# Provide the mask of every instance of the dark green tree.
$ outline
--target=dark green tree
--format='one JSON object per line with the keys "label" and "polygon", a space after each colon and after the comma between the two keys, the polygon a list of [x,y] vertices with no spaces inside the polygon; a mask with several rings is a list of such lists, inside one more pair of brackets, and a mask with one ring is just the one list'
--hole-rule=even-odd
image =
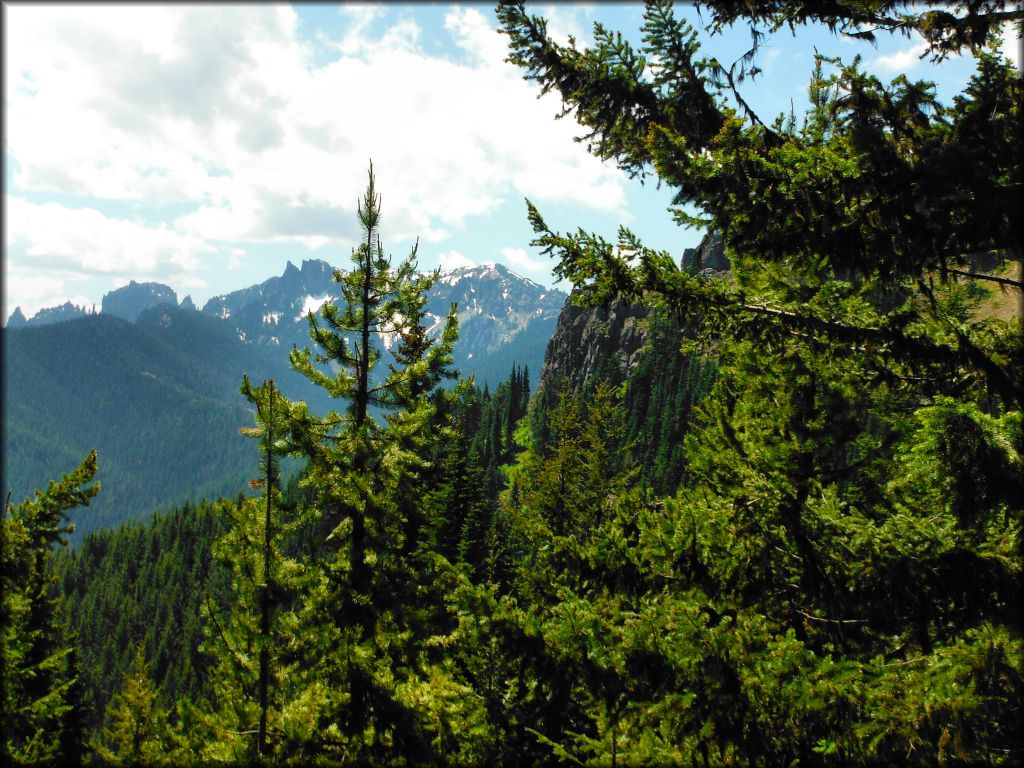
{"label": "dark green tree", "polygon": [[[433,582],[436,576],[417,556],[425,527],[408,525],[412,514],[423,520],[424,479],[449,425],[437,422],[445,407],[438,385],[450,374],[451,349],[456,337],[456,316],[452,310],[439,339],[429,341],[422,327],[424,294],[437,276],[416,274],[415,251],[395,268],[384,251],[379,234],[381,208],[371,167],[367,189],[357,208],[364,240],[352,253],[353,270],[334,274],[344,296],[341,304],[328,303],[310,321],[310,336],[319,351],[293,350],[292,365],[333,396],[348,403],[345,411],[315,417],[298,404],[291,418],[290,437],[306,462],[304,483],[314,492],[314,512],[325,520],[328,536],[315,554],[314,582],[301,615],[305,631],[315,644],[314,655],[305,662],[318,670],[318,680],[307,689],[305,706],[316,718],[306,751],[346,762],[438,759],[440,754],[469,756],[472,740],[460,741],[452,729],[454,712],[474,707],[447,668],[431,659],[425,644],[430,630],[423,617],[443,610]],[[385,346],[393,359],[383,377],[375,372]],[[316,364],[331,364],[330,372],[323,372]]]}
{"label": "dark green tree", "polygon": [[488,761],[498,764],[513,762],[543,762],[559,736],[586,726],[588,688],[597,678],[589,656],[566,647],[564,634],[571,630],[594,649],[610,640],[590,635],[597,623],[579,614],[567,615],[567,605],[578,609],[584,600],[608,593],[619,577],[608,568],[608,561],[622,558],[620,518],[617,512],[618,499],[635,480],[635,472],[625,467],[625,429],[623,415],[608,387],[601,385],[591,397],[565,394],[548,417],[550,438],[541,454],[529,446],[508,470],[508,479],[489,539],[488,579],[472,586],[464,582],[451,593],[461,619],[459,634],[463,641],[454,652],[470,683],[486,705],[492,737]]}
{"label": "dark green tree", "polygon": [[88,533],[78,547],[55,550],[53,559],[65,613],[74,636],[86,742],[97,738],[110,701],[131,669],[136,646],[151,662],[152,682],[158,692],[157,707],[172,713],[179,697],[188,697],[197,702],[207,699],[210,657],[199,649],[203,639],[201,612],[205,594],[215,606],[229,605],[230,572],[214,563],[211,554],[214,541],[224,534],[229,517],[212,501],[155,514],[147,523]]}
{"label": "dark green tree", "polygon": [[99,492],[99,483],[90,484],[97,470],[97,455],[93,450],[77,469],[18,505],[5,504],[0,533],[0,626],[2,641],[0,648],[0,747],[4,763],[39,764],[79,761],[82,755],[62,753],[62,747],[73,749],[81,745],[81,735],[66,731],[82,718],[72,711],[74,670],[70,662],[73,638],[68,633],[59,595],[55,594],[56,579],[50,562],[53,547],[64,542],[64,536],[73,530],[66,513],[87,504]]}
{"label": "dark green tree", "polygon": [[[537,245],[560,259],[556,271],[574,282],[581,301],[661,301],[715,353],[720,374],[686,447],[687,479],[677,496],[652,505],[635,501],[627,549],[638,583],[578,601],[573,595],[545,635],[552,649],[576,647],[577,660],[604,658],[603,665],[573,679],[574,720],[536,729],[556,754],[579,760],[670,763],[844,760],[851,761],[1018,761],[1024,751],[1016,724],[1024,713],[1021,597],[1021,332],[976,311],[983,284],[1019,291],[1022,282],[978,269],[980,252],[998,263],[1020,258],[1021,77],[989,44],[1000,24],[1023,16],[1001,3],[965,6],[953,13],[911,9],[891,27],[920,29],[937,55],[958,51],[975,56],[977,74],[950,107],[937,102],[932,85],[899,77],[887,87],[852,63],[819,57],[803,122],[783,115],[769,126],[749,110],[735,88],[737,73],[700,56],[696,32],[674,16],[670,2],[648,3],[640,52],[610,31],[595,26],[595,45],[585,51],[557,45],[519,3],[498,8],[514,61],[547,90],[556,90],[585,128],[592,151],[634,174],[652,173],[676,190],[674,215],[681,223],[697,223],[681,206],[693,205],[722,236],[733,270],[722,280],[691,274],[623,228],[615,245],[589,233],[557,234],[530,204]],[[709,3],[712,30],[741,17],[773,28],[819,21],[846,33],[893,12],[893,3],[810,5]]]}
{"label": "dark green tree", "polygon": [[254,406],[255,427],[243,428],[242,433],[260,441],[260,477],[250,482],[262,495],[243,499],[238,504],[222,503],[219,508],[227,518],[227,532],[213,545],[213,555],[230,574],[232,595],[225,610],[208,597],[204,605],[207,639],[203,647],[217,660],[210,675],[215,710],[209,717],[214,742],[204,752],[210,759],[243,760],[261,759],[288,747],[287,735],[297,727],[289,721],[291,701],[301,689],[302,674],[297,668],[296,603],[302,592],[301,565],[284,552],[287,539],[301,524],[300,515],[285,506],[280,488],[280,462],[291,448],[288,437],[293,405],[278,391],[272,379],[255,388],[244,376],[240,391]]}

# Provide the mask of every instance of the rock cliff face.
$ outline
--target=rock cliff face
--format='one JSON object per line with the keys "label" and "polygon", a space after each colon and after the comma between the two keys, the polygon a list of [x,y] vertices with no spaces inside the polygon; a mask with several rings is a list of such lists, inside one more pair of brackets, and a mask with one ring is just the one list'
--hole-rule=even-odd
{"label": "rock cliff face", "polygon": [[[650,310],[642,305],[629,305],[616,300],[607,307],[581,307],[573,305],[571,293],[557,321],[555,332],[548,345],[538,389],[540,403],[550,403],[558,391],[568,390],[578,393],[592,377],[601,378],[616,386],[624,381],[637,362],[646,339],[646,319]],[[696,249],[685,249],[681,262],[682,268],[706,275],[721,274],[730,268],[720,234],[709,232]]]}
{"label": "rock cliff face", "polygon": [[539,388],[562,390],[579,391],[595,373],[615,385],[622,382],[635,363],[645,338],[644,323],[650,309],[641,305],[628,305],[620,301],[614,301],[607,307],[581,307],[572,304],[573,292],[559,316],[554,334],[548,344]]}
{"label": "rock cliff face", "polygon": [[681,265],[683,269],[697,273],[721,273],[729,270],[730,266],[729,260],[725,253],[723,240],[719,233],[712,231],[705,235],[698,247],[685,249],[683,255]]}
{"label": "rock cliff face", "polygon": [[128,285],[107,293],[102,300],[102,312],[133,322],[137,319],[142,312],[157,306],[168,305],[177,308],[178,302],[176,292],[168,286],[154,282],[146,282],[140,283],[133,280]]}

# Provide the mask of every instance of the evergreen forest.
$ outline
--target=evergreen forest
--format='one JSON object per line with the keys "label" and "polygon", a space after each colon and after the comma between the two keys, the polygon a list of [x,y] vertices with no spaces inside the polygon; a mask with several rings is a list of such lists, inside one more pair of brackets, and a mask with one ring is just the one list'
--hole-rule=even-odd
{"label": "evergreen forest", "polygon": [[[701,54],[698,34],[663,0],[645,4],[641,49],[596,24],[592,48],[559,44],[521,2],[497,7],[511,62],[544,91],[558,94],[593,155],[673,189],[672,217],[719,234],[732,268],[705,275],[621,228],[615,243],[586,231],[556,232],[527,200],[534,247],[549,255],[579,308],[600,308],[616,301],[644,307],[644,348],[630,371],[602,362],[580,386],[537,385],[542,373],[511,362],[495,390],[459,378],[451,354],[459,329],[454,305],[438,337],[426,331],[426,292],[439,275],[418,272],[416,250],[397,261],[381,245],[381,199],[372,165],[356,212],[362,236],[348,271],[334,272],[343,298],[309,314],[309,347],[290,350],[290,369],[324,394],[325,410],[295,397],[274,377],[237,382],[249,408],[242,423],[195,425],[241,431],[254,460],[235,497],[192,498],[145,521],[89,533],[72,549],[69,514],[87,517],[102,456],[69,457],[69,473],[21,501],[7,495],[0,530],[0,763],[15,765],[835,765],[1024,764],[1024,440],[1021,324],[996,317],[991,305],[1021,298],[1022,77],[995,45],[1001,24],[1024,20],[1018,5],[990,0],[939,10],[878,0],[703,2],[712,32],[739,22],[754,31],[751,54],[729,68]],[[758,30],[825,24],[839,37],[918,32],[932,57],[969,56],[976,70],[964,91],[943,105],[927,81],[881,82],[852,61],[820,55],[809,77],[809,110],[765,120],[746,107],[735,85],[756,66]],[[371,343],[381,333],[396,340],[386,351]]]}

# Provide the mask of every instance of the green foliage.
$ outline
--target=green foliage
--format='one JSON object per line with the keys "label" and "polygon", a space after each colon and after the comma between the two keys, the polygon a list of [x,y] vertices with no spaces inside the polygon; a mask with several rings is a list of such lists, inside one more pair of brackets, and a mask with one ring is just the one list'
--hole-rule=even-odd
{"label": "green foliage", "polygon": [[289,731],[289,724],[281,721],[288,711],[289,700],[297,695],[298,671],[296,613],[302,582],[300,563],[284,554],[285,543],[302,521],[294,507],[285,507],[280,489],[280,460],[289,449],[288,425],[295,407],[280,394],[271,380],[254,389],[246,377],[240,390],[255,407],[256,427],[243,429],[243,434],[260,439],[261,477],[250,484],[263,490],[263,497],[242,499],[238,505],[223,504],[218,508],[226,515],[227,532],[213,545],[213,556],[230,576],[230,596],[225,610],[208,598],[203,607],[207,637],[203,648],[215,658],[209,677],[214,710],[206,718],[214,737],[203,752],[208,759],[248,761],[270,755]]}
{"label": "green foliage", "polygon": [[[445,735],[445,702],[465,699],[448,665],[431,659],[425,644],[442,610],[431,559],[424,559],[422,544],[427,536],[425,504],[436,474],[432,469],[440,446],[450,437],[450,395],[438,386],[450,376],[451,352],[457,333],[454,307],[438,342],[430,340],[425,333],[425,292],[438,275],[417,276],[413,253],[395,269],[384,252],[379,238],[380,204],[371,167],[367,190],[358,208],[365,241],[353,252],[353,268],[348,274],[336,273],[345,305],[326,304],[310,322],[310,336],[319,349],[315,362],[333,365],[329,374],[315,367],[311,350],[292,351],[293,366],[336,398],[348,400],[347,410],[318,419],[298,403],[288,420],[291,449],[307,462],[303,482],[313,493],[312,508],[326,527],[327,537],[312,554],[316,564],[298,621],[310,646],[304,661],[317,670],[316,680],[304,689],[308,728],[300,735],[299,754],[337,761],[427,759],[463,745],[451,745],[452,735]],[[387,375],[376,379],[371,374],[383,354],[370,343],[373,333],[393,339]],[[381,424],[370,407],[385,415]]]}
{"label": "green foliage", "polygon": [[166,714],[156,706],[157,693],[153,685],[141,648],[137,647],[134,654],[132,667],[125,676],[121,688],[112,701],[106,718],[111,725],[102,732],[100,740],[95,746],[97,756],[107,765],[147,765],[164,764],[167,760],[167,749],[161,738],[167,731]]}
{"label": "green foliage", "polygon": [[42,764],[80,760],[80,753],[69,753],[61,749],[81,743],[79,735],[67,732],[81,717],[75,710],[75,672],[72,662],[72,647],[60,606],[60,597],[53,594],[54,576],[51,567],[51,551],[72,529],[67,518],[69,510],[86,505],[99,492],[99,484],[88,485],[96,474],[98,461],[95,450],[74,471],[14,507],[7,501],[0,525],[0,630],[2,637],[0,664],[0,750],[5,763]]}
{"label": "green foliage", "polygon": [[[178,596],[184,618],[154,617],[154,632],[183,623],[181,657],[191,654],[202,592],[209,673],[197,648],[188,675],[151,680],[144,659],[163,665],[149,640],[138,646],[96,746],[101,757],[114,761],[240,761],[406,763],[752,764],[1022,762],[1024,710],[1024,500],[1019,331],[979,316],[977,251],[995,251],[998,262],[1017,244],[1010,207],[1020,186],[1020,76],[980,45],[1000,6],[900,13],[905,27],[922,30],[936,54],[973,46],[978,74],[950,108],[936,103],[930,86],[899,78],[886,87],[851,64],[819,57],[803,124],[781,118],[771,126],[724,103],[736,73],[700,56],[696,35],[660,1],[647,5],[641,52],[600,27],[589,50],[557,46],[518,3],[498,8],[515,60],[547,89],[557,89],[589,131],[592,150],[636,173],[653,170],[721,231],[733,270],[720,279],[691,274],[623,229],[616,245],[584,232],[558,235],[528,206],[538,240],[587,299],[649,303],[649,346],[622,387],[599,380],[533,408],[544,424],[527,424],[529,375],[516,367],[493,394],[466,383],[444,392],[456,332],[454,311],[436,344],[425,335],[424,292],[434,277],[416,276],[413,255],[394,269],[379,243],[380,205],[372,172],[358,212],[364,236],[342,285],[344,305],[327,304],[309,325],[317,351],[293,351],[294,368],[346,407],[319,417],[268,385],[242,388],[255,407],[264,495],[205,512],[180,518],[204,535],[87,537],[80,559],[63,559],[60,574],[83,642],[77,665],[60,630],[46,563],[68,507],[85,502],[96,459],[3,521],[4,746],[14,760],[48,760],[74,751],[75,665],[94,678],[144,633],[110,591],[143,607]],[[742,16],[775,27],[817,19],[845,33],[894,11],[890,3],[762,4],[754,9],[725,0],[711,4],[713,27]],[[305,462],[300,478],[282,495],[278,462],[286,454]],[[106,626],[89,615],[115,605],[128,617]],[[204,555],[216,535],[217,570],[208,571]]]}
{"label": "green foliage", "polygon": [[[557,269],[590,301],[660,301],[684,323],[698,319],[696,340],[717,352],[719,375],[696,429],[686,436],[686,479],[676,498],[652,505],[633,499],[627,551],[638,576],[596,597],[565,591],[544,643],[596,665],[572,697],[581,709],[553,728],[532,727],[556,755],[579,760],[641,762],[813,761],[826,753],[844,760],[1019,760],[1024,748],[1012,725],[1021,718],[1021,603],[1020,331],[975,315],[967,286],[988,279],[970,269],[974,253],[1019,248],[1014,219],[1021,181],[1020,77],[972,37],[978,73],[950,108],[937,103],[931,85],[897,78],[888,88],[853,64],[819,57],[803,126],[781,118],[768,128],[739,101],[742,117],[718,93],[733,80],[715,61],[700,59],[696,36],[664,3],[650,3],[645,16],[643,56],[659,62],[653,69],[619,37],[595,27],[595,47],[584,52],[552,43],[543,24],[514,3],[498,9],[516,61],[547,89],[555,89],[586,128],[596,153],[638,173],[651,168],[676,191],[675,205],[696,205],[722,235],[733,270],[726,280],[689,274],[622,228],[616,245],[582,231],[565,237],[550,230],[535,207],[528,208],[539,246],[560,259]],[[801,23],[817,12],[769,3],[749,13],[772,24]],[[538,523],[520,538],[518,558],[534,564],[541,553],[528,545],[545,531]],[[820,17],[828,23],[855,18],[852,5],[839,3]],[[715,20],[736,17],[738,6],[712,2]],[[979,14],[976,29],[991,29],[997,14]],[[910,14],[917,26],[940,22],[926,12]],[[631,658],[657,673],[647,679]]]}
{"label": "green foliage", "polygon": [[592,398],[564,396],[550,418],[551,439],[543,455],[528,447],[509,470],[508,484],[497,513],[491,551],[492,580],[475,586],[465,583],[451,593],[461,621],[455,634],[460,640],[455,652],[477,694],[485,701],[493,735],[488,758],[491,762],[542,761],[547,750],[539,749],[532,733],[555,734],[582,721],[586,707],[577,697],[587,670],[578,657],[560,648],[558,636],[571,622],[576,631],[589,632],[588,618],[573,614],[577,594],[601,593],[620,576],[607,568],[621,554],[607,548],[606,532],[621,524],[614,512],[616,501],[636,475],[622,466],[623,417],[607,388],[600,386]]}
{"label": "green foliage", "polygon": [[214,605],[224,606],[228,589],[228,575],[212,564],[211,551],[214,541],[224,532],[227,515],[222,509],[229,502],[204,502],[195,506],[189,504],[153,516],[148,522],[87,534],[78,548],[55,552],[54,566],[70,628],[74,634],[78,651],[84,728],[87,733],[98,734],[110,701],[132,669],[135,648],[151,661],[151,673],[158,696],[156,707],[171,713],[179,696],[201,701],[209,695],[208,673],[210,658],[199,649],[204,635],[200,611],[207,597]]}

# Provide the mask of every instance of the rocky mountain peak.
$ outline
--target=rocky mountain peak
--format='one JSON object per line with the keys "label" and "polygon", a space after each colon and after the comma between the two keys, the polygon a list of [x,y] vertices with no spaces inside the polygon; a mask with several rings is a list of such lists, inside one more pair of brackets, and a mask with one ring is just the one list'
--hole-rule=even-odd
{"label": "rocky mountain peak", "polygon": [[28,322],[27,319],[22,312],[20,306],[16,307],[8,319],[6,325],[7,328],[11,329],[25,326]]}
{"label": "rocky mountain peak", "polygon": [[[444,272],[428,293],[426,311],[431,333],[440,333],[444,319],[452,303],[457,303],[460,331],[455,354],[457,367],[467,373],[480,370],[479,366],[484,358],[499,358],[514,340],[516,346],[526,343],[530,349],[514,362],[540,367],[543,351],[565,299],[563,292],[546,288],[515,273],[503,264],[486,264]],[[247,343],[288,348],[295,344],[301,347],[309,344],[307,315],[327,301],[341,299],[341,288],[333,279],[334,267],[326,261],[303,260],[300,268],[288,261],[282,275],[270,278],[258,285],[211,299],[203,308],[203,313],[227,320]],[[495,365],[504,377],[513,360]],[[381,337],[380,343],[386,347],[390,340]]]}
{"label": "rocky mountain peak", "polygon": [[[88,313],[86,308],[74,305],[70,301],[66,301],[65,303],[59,306],[42,309],[37,312],[33,317],[25,321],[24,325],[31,326],[39,326],[62,322],[86,316]],[[16,327],[11,325],[9,320],[8,327]],[[20,310],[15,311],[21,315]]]}
{"label": "rocky mountain peak", "polygon": [[177,308],[178,304],[176,292],[168,286],[160,283],[152,282],[146,282],[140,283],[132,280],[129,284],[104,295],[101,306],[102,312],[134,322],[143,311],[155,307],[166,304]]}

